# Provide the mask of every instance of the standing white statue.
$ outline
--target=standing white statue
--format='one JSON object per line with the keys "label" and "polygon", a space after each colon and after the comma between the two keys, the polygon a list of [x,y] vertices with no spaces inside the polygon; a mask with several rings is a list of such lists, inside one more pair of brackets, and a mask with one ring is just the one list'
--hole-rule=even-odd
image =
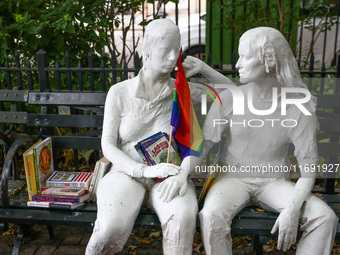
{"label": "standing white statue", "polygon": [[[175,84],[175,80],[170,78],[170,74],[176,66],[180,51],[180,35],[178,27],[171,21],[166,19],[152,21],[146,28],[143,43],[143,68],[136,77],[117,84],[111,87],[108,93],[105,105],[103,131],[101,136],[103,155],[113,163],[109,173],[100,181],[97,193],[97,218],[93,232],[86,249],[86,254],[114,254],[121,251],[133,228],[137,216],[148,192],[148,203],[157,214],[161,223],[163,232],[163,248],[164,254],[173,255],[191,255],[196,222],[197,208],[196,193],[192,182],[188,177],[190,169],[188,159],[184,159],[181,166],[163,163],[155,166],[148,166],[144,164],[134,148],[136,143],[160,131],[170,133],[170,121]],[[226,78],[222,75],[218,74],[201,61],[192,57],[187,57],[182,65],[187,77],[199,72],[215,83],[226,83]],[[157,183],[152,179],[156,177],[162,178],[170,176],[161,183]]]}
{"label": "standing white statue", "polygon": [[[298,244],[296,254],[306,254],[311,255],[330,254],[335,236],[338,219],[332,209],[325,203],[311,193],[315,180],[316,172],[311,170],[318,162],[316,135],[318,124],[315,113],[316,108],[313,98],[307,101],[309,93],[301,79],[299,70],[288,43],[281,33],[274,28],[260,27],[248,31],[242,35],[239,45],[239,59],[235,67],[239,70],[240,81],[248,84],[238,87],[238,94],[228,89],[219,94],[224,105],[213,104],[207,116],[203,129],[205,140],[204,154],[216,143],[220,142],[222,133],[226,132],[227,140],[220,156],[228,173],[222,173],[213,183],[205,199],[204,206],[199,214],[205,250],[207,255],[232,254],[231,223],[234,216],[251,200],[267,210],[280,213],[271,233],[278,231],[277,247],[286,251],[296,240],[299,222],[303,234]],[[289,164],[287,155],[289,143],[293,143],[295,147],[295,154],[301,170],[301,176],[295,184],[290,181],[288,168]],[[233,110],[233,102],[239,102],[244,95],[244,110],[242,114],[243,104],[235,104]]]}

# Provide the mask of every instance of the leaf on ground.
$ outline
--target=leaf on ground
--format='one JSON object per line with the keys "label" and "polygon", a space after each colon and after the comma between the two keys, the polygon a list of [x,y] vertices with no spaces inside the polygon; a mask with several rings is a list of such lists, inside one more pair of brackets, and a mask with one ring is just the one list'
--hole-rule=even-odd
{"label": "leaf on ground", "polygon": [[128,248],[130,250],[135,250],[139,247],[133,245],[129,245]]}
{"label": "leaf on ground", "polygon": [[201,254],[200,249],[201,248],[203,244],[198,244],[194,243],[195,249],[194,247],[193,252],[195,252]]}
{"label": "leaf on ground", "polygon": [[263,252],[267,252],[265,253],[271,252],[275,250],[275,249],[276,248],[271,245],[263,245]]}
{"label": "leaf on ground", "polygon": [[255,210],[261,212],[265,212],[265,210],[264,209],[256,208],[255,209]]}
{"label": "leaf on ground", "polygon": [[150,244],[151,242],[151,241],[143,239],[143,240],[140,241],[141,244]]}
{"label": "leaf on ground", "polygon": [[149,236],[149,238],[159,238],[161,235],[161,231],[156,231],[158,232],[152,232]]}

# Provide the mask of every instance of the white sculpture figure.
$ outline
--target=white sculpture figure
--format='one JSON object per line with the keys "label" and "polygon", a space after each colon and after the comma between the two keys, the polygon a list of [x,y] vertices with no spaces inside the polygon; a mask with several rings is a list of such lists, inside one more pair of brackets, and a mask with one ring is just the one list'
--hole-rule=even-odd
{"label": "white sculpture figure", "polygon": [[[188,178],[190,168],[187,159],[183,160],[181,166],[165,163],[153,166],[145,166],[134,148],[136,143],[160,131],[170,133],[170,121],[175,84],[175,80],[170,78],[170,74],[176,65],[180,50],[180,36],[178,27],[171,21],[166,19],[152,21],[146,28],[143,46],[143,67],[138,76],[132,79],[121,82],[111,87],[108,93],[105,105],[104,120],[102,138],[102,148],[104,156],[112,162],[112,167],[109,173],[101,180],[97,193],[97,203],[98,211],[94,229],[86,250],[86,254],[114,254],[121,251],[133,228],[134,223],[142,205],[145,195],[149,193],[149,204],[157,214],[161,223],[163,231],[163,246],[164,254],[173,255],[191,255],[196,222],[197,208],[197,201],[194,186]],[[215,83],[227,82],[223,75],[218,74],[198,59],[188,56],[182,64],[187,76],[199,72]],[[171,176],[159,184],[152,180],[156,177],[163,178]]]}
{"label": "white sculpture figure", "polygon": [[[239,47],[239,59],[236,65],[240,75],[240,81],[248,84],[238,87],[241,92],[233,97],[231,90],[226,90],[220,93],[223,102],[223,106],[213,104],[207,116],[203,129],[205,140],[204,154],[216,143],[220,141],[222,133],[226,131],[227,137],[225,146],[220,155],[225,167],[229,167],[229,172],[221,174],[214,182],[205,199],[204,206],[199,214],[205,250],[207,255],[232,254],[232,241],[230,231],[230,226],[233,218],[250,200],[254,201],[265,209],[281,213],[271,231],[275,233],[278,229],[278,248],[286,251],[296,240],[299,222],[303,234],[298,244],[296,254],[306,254],[311,255],[330,254],[335,236],[338,219],[332,209],[325,203],[311,193],[315,180],[315,171],[310,171],[318,162],[316,135],[318,125],[315,113],[316,108],[313,99],[301,105],[295,102],[302,102],[306,96],[303,91],[307,90],[300,77],[300,73],[293,55],[287,42],[280,32],[272,28],[260,27],[248,31],[241,36]],[[295,154],[301,170],[301,176],[295,184],[290,181],[287,169],[289,164],[287,156],[289,142],[295,144]],[[235,114],[232,101],[241,99],[244,94],[245,101],[244,114]],[[289,93],[286,98],[293,100],[286,106],[281,104],[285,99],[285,90],[293,90],[301,87],[299,93]],[[260,110],[270,110],[264,115],[260,115]],[[280,112],[287,107],[286,116]],[[308,113],[301,110],[306,110],[312,115],[304,115]]]}

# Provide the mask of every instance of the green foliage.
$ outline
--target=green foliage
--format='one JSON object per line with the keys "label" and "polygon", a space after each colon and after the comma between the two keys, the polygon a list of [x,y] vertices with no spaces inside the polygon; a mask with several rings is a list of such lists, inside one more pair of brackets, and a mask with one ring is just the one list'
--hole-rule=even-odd
{"label": "green foliage", "polygon": [[[66,0],[47,1],[41,0],[32,1],[26,0],[0,1],[0,66],[4,65],[5,60],[9,58],[16,50],[33,61],[36,53],[40,49],[45,50],[48,54],[49,59],[54,60],[58,60],[62,65],[66,52],[69,52],[71,60],[78,59],[87,59],[87,55],[90,51],[100,53],[103,51],[104,46],[108,47],[110,53],[115,53],[116,57],[123,53],[117,51],[114,41],[114,30],[122,26],[122,14],[139,12],[143,0],[99,0],[95,1],[87,0],[80,1]],[[132,20],[123,26],[124,31],[123,38],[132,26]]]}
{"label": "green foliage", "polygon": [[[80,1],[70,0],[38,0],[34,1],[26,0],[9,0],[0,2],[0,66],[4,66],[6,59],[10,66],[14,66],[14,51],[18,50],[22,65],[26,65],[26,59],[30,60],[32,66],[36,66],[36,53],[41,49],[47,52],[48,56],[49,66],[54,67],[56,59],[61,67],[65,67],[65,56],[68,51],[71,67],[77,67],[79,60],[82,67],[88,67],[88,54],[92,51],[94,67],[99,67],[103,55],[105,64],[109,62],[109,53],[114,55],[117,67],[122,67],[124,59],[122,56],[126,56],[127,62],[133,57],[139,37],[135,46],[126,45],[127,34],[132,28],[134,18],[128,18],[141,9],[143,0],[84,0]],[[84,76],[84,89],[89,88],[89,77]],[[0,72],[0,84],[6,81],[5,72]],[[63,86],[66,86],[66,74],[61,72],[61,79]],[[100,76],[97,72],[94,76],[96,85],[100,83]],[[72,74],[72,84],[78,84],[77,75]],[[50,77],[52,90],[55,83],[55,77]],[[124,47],[118,48],[117,44],[123,42]],[[121,32],[118,39],[117,31]],[[34,80],[35,86],[37,86],[37,80]],[[102,54],[104,47],[106,54]],[[13,77],[13,82],[17,79]],[[146,2],[154,2],[152,0]]]}

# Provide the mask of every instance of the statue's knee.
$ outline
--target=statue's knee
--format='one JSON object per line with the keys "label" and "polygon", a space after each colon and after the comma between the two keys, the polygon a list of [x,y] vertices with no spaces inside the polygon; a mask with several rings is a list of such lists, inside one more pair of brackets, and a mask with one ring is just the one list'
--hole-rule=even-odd
{"label": "statue's knee", "polygon": [[202,227],[217,232],[223,232],[224,235],[229,235],[231,231],[231,220],[229,216],[219,210],[208,208],[204,208],[200,211],[199,215],[200,221],[202,225]]}
{"label": "statue's knee", "polygon": [[331,229],[336,226],[339,220],[335,213],[331,208],[327,213],[323,214],[323,224],[325,224],[329,230],[330,229]]}
{"label": "statue's knee", "polygon": [[[93,234],[91,238],[91,242],[97,251],[101,251],[105,255],[105,251],[109,251],[113,253],[114,254],[119,252],[123,249],[126,239],[125,237],[129,235],[128,231],[130,231],[128,229],[124,228],[124,225],[118,224],[100,224],[96,222],[96,225]],[[118,223],[120,222],[118,221],[114,221]]]}

